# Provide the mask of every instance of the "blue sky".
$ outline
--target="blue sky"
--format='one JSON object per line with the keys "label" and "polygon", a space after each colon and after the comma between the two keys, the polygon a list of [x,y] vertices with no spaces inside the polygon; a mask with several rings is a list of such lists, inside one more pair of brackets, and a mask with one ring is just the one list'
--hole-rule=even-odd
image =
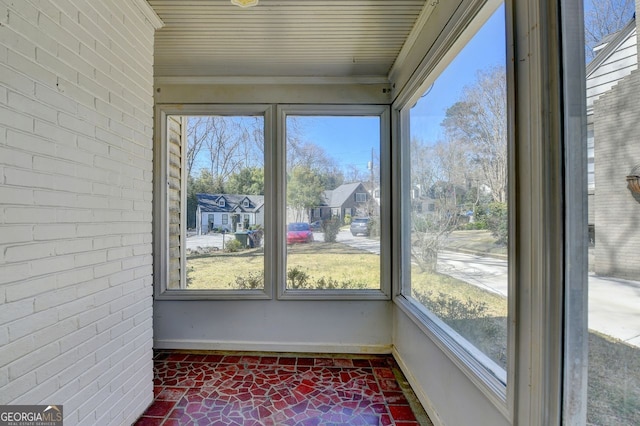
{"label": "blue sky", "polygon": [[[464,86],[472,83],[475,79],[476,71],[497,65],[504,65],[506,60],[504,6],[501,6],[438,78],[427,95],[418,102],[411,112],[411,134],[425,141],[436,141],[440,135],[441,129],[440,123],[444,117],[446,109],[458,100]],[[343,166],[354,164],[358,166],[362,172],[366,172],[367,164],[370,160],[372,147],[379,153],[379,134],[377,118],[349,117],[319,117],[305,118],[303,127],[305,140],[321,145],[330,156]]]}
{"label": "blue sky", "polygon": [[367,169],[367,164],[371,159],[371,150],[374,149],[376,158],[379,154],[380,142],[380,121],[378,117],[359,116],[355,117],[313,117],[299,116],[297,120],[301,126],[304,140],[319,145],[339,164],[344,167],[354,164],[364,173]]}

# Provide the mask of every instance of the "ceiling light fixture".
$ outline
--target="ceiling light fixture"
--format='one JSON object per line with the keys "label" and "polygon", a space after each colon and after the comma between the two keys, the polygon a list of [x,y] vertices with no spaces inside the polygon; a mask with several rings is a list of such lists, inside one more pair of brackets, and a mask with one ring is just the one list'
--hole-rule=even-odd
{"label": "ceiling light fixture", "polygon": [[230,0],[232,4],[238,6],[242,8],[246,8],[256,6],[259,2],[259,0]]}

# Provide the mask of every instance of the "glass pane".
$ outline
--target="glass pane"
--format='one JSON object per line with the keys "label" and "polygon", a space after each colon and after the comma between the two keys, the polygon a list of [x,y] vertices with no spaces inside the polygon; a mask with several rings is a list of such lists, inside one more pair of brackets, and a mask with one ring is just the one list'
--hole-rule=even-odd
{"label": "glass pane", "polygon": [[613,1],[599,2],[586,0],[585,5],[587,76],[587,108],[588,192],[589,258],[588,306],[589,350],[587,415],[589,424],[624,425],[640,425],[640,226],[640,141],[638,137],[640,117],[640,74],[636,71],[638,62],[637,39],[637,22],[634,16],[635,6],[633,1]]}
{"label": "glass pane", "polygon": [[286,158],[287,180],[286,197],[287,289],[326,290],[380,289],[380,170],[379,163],[380,141],[380,118],[364,116],[290,116],[286,120],[287,133]]}
{"label": "glass pane", "polygon": [[506,376],[508,259],[507,254],[508,233],[507,218],[507,115],[504,7],[500,7],[448,66],[428,88],[410,111],[410,176],[404,195],[411,200],[411,261],[410,296],[421,306],[436,315],[445,327],[465,345],[471,344],[487,356],[482,361],[500,377]]}
{"label": "glass pane", "polygon": [[264,288],[264,251],[263,247],[265,199],[264,194],[264,118],[260,116],[191,116],[183,117],[186,127],[185,173],[186,180],[186,280],[182,284],[185,289],[250,290]]}

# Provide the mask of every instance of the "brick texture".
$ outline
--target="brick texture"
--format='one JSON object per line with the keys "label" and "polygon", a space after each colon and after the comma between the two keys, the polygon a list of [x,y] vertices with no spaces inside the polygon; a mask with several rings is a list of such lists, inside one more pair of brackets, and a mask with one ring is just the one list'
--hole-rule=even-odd
{"label": "brick texture", "polygon": [[152,400],[152,226],[153,26],[138,2],[127,0],[0,0],[0,404],[64,404],[65,424],[132,424]]}
{"label": "brick texture", "polygon": [[596,234],[595,257],[595,273],[602,275],[636,280],[640,275],[640,263],[637,258],[640,251],[640,229],[637,225],[640,221],[640,195],[635,195],[627,188],[626,177],[634,167],[640,165],[640,105],[637,98],[640,93],[640,73],[636,69],[600,98],[594,105],[595,167],[595,176],[597,184],[595,194],[595,230]]}

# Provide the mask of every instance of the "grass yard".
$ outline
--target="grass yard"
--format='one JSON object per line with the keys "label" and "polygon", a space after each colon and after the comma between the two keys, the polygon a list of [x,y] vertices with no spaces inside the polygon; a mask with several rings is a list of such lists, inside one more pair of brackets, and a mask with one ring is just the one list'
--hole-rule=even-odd
{"label": "grass yard", "polygon": [[589,335],[588,399],[587,414],[587,423],[593,425],[640,425],[640,351],[637,347],[631,346],[601,334],[591,331]]}
{"label": "grass yard", "polygon": [[486,355],[499,366],[506,369],[507,327],[507,300],[503,297],[446,275],[435,273],[422,272],[415,265],[412,269],[412,296],[437,315],[440,319]]}
{"label": "grass yard", "polygon": [[502,257],[507,256],[507,247],[503,245],[499,245],[495,243],[495,239],[488,230],[463,230],[461,231],[453,231],[448,237],[445,243],[445,247],[450,250],[481,254],[485,254],[493,256]]}
{"label": "grass yard", "polygon": [[236,280],[238,276],[263,275],[264,267],[264,253],[262,248],[244,250],[240,252],[230,253],[219,251],[203,255],[187,256],[187,289],[209,289],[224,290],[237,289]]}
{"label": "grass yard", "polygon": [[[351,288],[360,288],[377,289],[380,285],[380,259],[378,255],[339,243],[330,243],[316,242],[311,244],[295,244],[287,247],[287,271],[296,268],[307,275],[307,282],[312,285],[323,278],[326,283],[329,279]],[[262,248],[239,251],[235,253],[213,252],[208,254],[191,256],[187,258],[187,288],[192,289],[210,289],[227,290],[241,288],[236,279],[262,275],[264,267],[264,253]],[[262,283],[258,288],[264,288]]]}

